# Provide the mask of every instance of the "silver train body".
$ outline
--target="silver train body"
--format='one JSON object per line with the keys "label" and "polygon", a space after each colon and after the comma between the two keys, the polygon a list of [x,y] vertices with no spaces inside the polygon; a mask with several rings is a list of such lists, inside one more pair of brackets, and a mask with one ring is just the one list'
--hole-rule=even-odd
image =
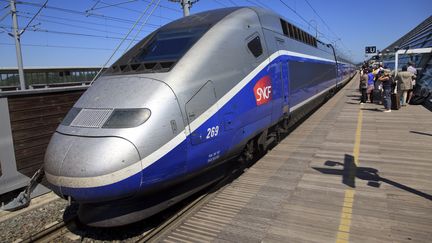
{"label": "silver train body", "polygon": [[[284,127],[289,119],[296,120],[347,81],[354,73],[353,66],[339,57],[337,51],[282,19],[278,14],[258,8],[243,7],[221,9],[200,13],[174,21],[160,28],[140,42],[123,56],[83,94],[65,118],[51,139],[45,158],[46,177],[54,191],[59,195],[80,203],[80,219],[86,224],[106,227],[127,224],[150,216],[221,177],[209,170],[243,153],[246,145],[253,141],[257,147],[265,147],[275,127]],[[190,182],[204,175],[205,180]]]}

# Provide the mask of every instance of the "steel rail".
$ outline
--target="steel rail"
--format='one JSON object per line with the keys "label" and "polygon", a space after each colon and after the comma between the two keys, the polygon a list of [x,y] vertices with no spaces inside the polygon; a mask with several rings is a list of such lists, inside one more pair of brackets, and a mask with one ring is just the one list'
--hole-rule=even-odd
{"label": "steel rail", "polygon": [[32,235],[26,239],[22,241],[23,243],[36,242],[50,242],[59,237],[69,232],[68,228],[74,225],[77,218],[76,214],[75,216],[72,217],[68,219],[57,223],[37,233]]}

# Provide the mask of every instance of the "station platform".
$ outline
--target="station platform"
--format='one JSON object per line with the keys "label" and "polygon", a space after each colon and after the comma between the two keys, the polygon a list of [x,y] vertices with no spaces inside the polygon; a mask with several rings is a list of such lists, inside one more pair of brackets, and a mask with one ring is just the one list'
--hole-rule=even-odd
{"label": "station platform", "polygon": [[159,238],[164,242],[432,242],[432,113],[421,106],[409,106],[384,114],[382,105],[366,103],[359,104],[360,95],[357,89],[359,78],[358,74],[340,91],[241,176],[232,183],[215,193],[214,198],[192,213],[173,230]]}

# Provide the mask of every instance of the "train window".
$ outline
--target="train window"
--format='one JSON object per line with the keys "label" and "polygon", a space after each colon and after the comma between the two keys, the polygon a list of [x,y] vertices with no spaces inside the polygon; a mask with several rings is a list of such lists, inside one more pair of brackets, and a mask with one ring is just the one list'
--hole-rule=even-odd
{"label": "train window", "polygon": [[257,36],[251,40],[247,45],[249,49],[255,57],[259,57],[263,52],[263,49],[260,40],[259,36]]}
{"label": "train window", "polygon": [[288,28],[287,23],[287,22],[282,19],[280,19],[281,25],[283,32],[284,35],[289,36]]}
{"label": "train window", "polygon": [[289,22],[288,24],[289,30],[289,36],[292,38],[294,38],[294,31],[293,24],[292,26]]}
{"label": "train window", "polygon": [[294,32],[295,36],[295,39],[300,40],[300,36],[299,29],[298,28],[294,26],[294,28],[295,34]]}
{"label": "train window", "polygon": [[305,42],[305,38],[304,31],[300,30],[300,38],[301,42]]}

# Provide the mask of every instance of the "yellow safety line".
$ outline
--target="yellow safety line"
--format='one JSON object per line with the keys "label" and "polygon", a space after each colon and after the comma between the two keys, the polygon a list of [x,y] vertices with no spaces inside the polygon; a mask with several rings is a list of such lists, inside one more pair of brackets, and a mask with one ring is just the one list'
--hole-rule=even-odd
{"label": "yellow safety line", "polygon": [[[336,243],[345,243],[349,242],[350,231],[352,215],[352,211],[354,199],[355,191],[354,189],[346,189],[344,199],[340,220],[340,224],[339,225],[336,239]],[[358,116],[357,126],[356,131],[354,147],[353,152],[354,161],[356,169],[359,165],[359,160],[360,142],[361,138],[362,118],[362,110],[360,110]]]}

